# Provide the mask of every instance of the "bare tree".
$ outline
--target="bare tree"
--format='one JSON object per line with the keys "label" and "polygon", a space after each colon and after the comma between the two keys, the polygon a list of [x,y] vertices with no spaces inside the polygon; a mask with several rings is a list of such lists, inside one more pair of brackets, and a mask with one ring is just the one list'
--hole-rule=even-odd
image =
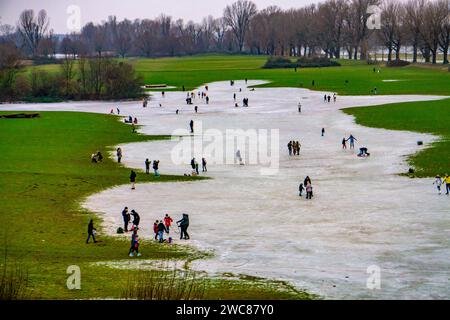
{"label": "bare tree", "polygon": [[248,29],[251,18],[257,13],[257,9],[255,4],[253,2],[245,0],[240,0],[228,6],[224,10],[224,18],[226,22],[231,28],[233,32],[239,48],[239,52],[242,52],[246,34]]}
{"label": "bare tree", "polygon": [[388,51],[388,55],[387,60],[390,61],[392,60],[392,51],[396,51],[396,60],[400,60],[400,49],[402,44],[403,34],[403,30],[402,26],[404,18],[404,11],[402,6],[400,3],[393,0],[386,0],[382,5],[381,19],[382,23],[380,32],[378,33],[384,45]]}
{"label": "bare tree", "polygon": [[44,37],[47,32],[49,24],[49,19],[45,10],[40,10],[36,17],[33,10],[24,10],[21,14],[19,19],[18,26],[18,30],[22,36],[32,55],[35,56],[37,52],[39,44]]}
{"label": "bare tree", "polygon": [[448,19],[446,11],[443,11],[441,6],[438,2],[434,2],[428,1],[425,6],[420,30],[421,36],[424,42],[431,53],[432,57],[432,63],[435,64],[437,60],[437,57],[443,25],[445,24],[445,20]]}

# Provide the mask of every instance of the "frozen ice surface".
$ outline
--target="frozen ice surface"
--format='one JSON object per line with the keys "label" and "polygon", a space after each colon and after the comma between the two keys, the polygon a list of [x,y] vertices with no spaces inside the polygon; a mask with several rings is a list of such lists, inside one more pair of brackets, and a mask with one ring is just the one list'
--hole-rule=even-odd
{"label": "frozen ice surface", "polygon": [[[210,104],[196,96],[191,107],[185,104],[186,92],[166,92],[164,97],[155,91],[146,109],[140,102],[76,102],[49,104],[3,105],[4,110],[64,110],[109,113],[110,109],[119,106],[122,115],[137,117],[143,134],[170,134],[177,129],[188,129],[189,120],[202,121],[203,129],[280,129],[280,168],[276,175],[260,175],[260,165],[216,164],[209,163],[207,176],[214,179],[194,182],[138,184],[133,192],[127,184],[106,190],[87,198],[84,206],[104,215],[107,231],[112,234],[121,223],[121,210],[126,205],[141,214],[141,236],[152,238],[152,223],[167,213],[178,219],[183,212],[190,215],[190,244],[215,251],[212,259],[195,261],[191,267],[212,273],[233,272],[286,280],[300,287],[332,299],[374,298],[379,299],[429,299],[450,297],[450,255],[449,242],[450,222],[449,197],[437,194],[430,179],[410,179],[396,174],[407,171],[406,156],[426,147],[435,137],[418,133],[369,128],[354,124],[354,119],[338,109],[346,107],[376,105],[396,102],[441,99],[435,96],[337,96],[337,102],[325,103],[322,96],[326,93],[292,88],[256,88],[253,92],[240,80],[232,88],[228,82],[209,83]],[[183,164],[173,164],[170,152],[177,142],[167,140],[121,145],[124,154],[122,162],[128,167],[143,168],[145,158],[160,160],[160,173],[181,174],[190,172],[189,159]],[[351,133],[357,138],[356,149],[367,146],[372,157],[361,159],[356,156],[356,151],[341,149],[341,139]],[[298,196],[298,185],[307,174],[311,177],[315,196],[309,201]],[[381,289],[367,289],[367,281],[374,278],[367,272],[369,266],[379,266]],[[299,140],[302,146],[300,156],[288,157],[286,145],[289,140]],[[242,106],[242,98],[249,97],[249,108],[234,108],[233,93],[237,93],[237,102]],[[301,115],[297,110],[298,101],[303,105]],[[425,146],[417,146],[417,140],[425,141]],[[249,80],[248,86],[262,82]],[[321,127],[326,129],[325,136],[321,137]],[[199,106],[199,114],[193,111],[195,105]],[[201,167],[201,155],[196,155]]]}

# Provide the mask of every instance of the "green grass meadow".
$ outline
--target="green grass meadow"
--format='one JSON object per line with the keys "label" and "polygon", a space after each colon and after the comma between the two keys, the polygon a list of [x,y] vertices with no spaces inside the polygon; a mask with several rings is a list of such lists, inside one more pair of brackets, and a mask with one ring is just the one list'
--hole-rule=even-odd
{"label": "green grass meadow", "polygon": [[[168,90],[181,90],[182,86],[187,90],[191,90],[205,84],[215,81],[240,80],[246,79],[265,80],[270,82],[260,87],[299,87],[317,90],[332,91],[342,95],[368,95],[376,86],[378,94],[425,94],[450,95],[450,74],[446,67],[436,66],[413,65],[400,68],[388,68],[381,65],[367,65],[365,61],[339,60],[341,67],[314,68],[297,69],[297,73],[292,69],[261,69],[267,59],[267,56],[239,55],[199,55],[188,57],[148,58],[126,58],[121,60],[132,64],[137,72],[143,77],[145,84],[166,84],[177,88]],[[50,72],[59,72],[59,65],[44,65],[29,67],[23,72],[28,72],[33,68]],[[374,67],[380,69],[380,73],[372,71]],[[383,80],[401,80],[394,82],[383,82]],[[311,86],[314,79],[315,85]]]}

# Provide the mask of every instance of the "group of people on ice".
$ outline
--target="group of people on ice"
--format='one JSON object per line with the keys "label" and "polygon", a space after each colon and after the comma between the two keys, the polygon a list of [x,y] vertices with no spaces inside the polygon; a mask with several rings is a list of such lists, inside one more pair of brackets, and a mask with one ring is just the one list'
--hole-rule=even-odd
{"label": "group of people on ice", "polygon": [[[199,164],[195,157],[194,156],[191,160],[190,164],[192,169],[192,171],[191,175],[194,176],[199,175]],[[203,156],[202,158],[202,172],[207,172],[207,162],[205,158]]]}
{"label": "group of people on ice", "polygon": [[301,146],[302,145],[298,142],[300,141],[289,141],[289,143],[287,145],[289,156],[294,155],[299,155]]}
{"label": "group of people on ice", "polygon": [[303,192],[306,191],[306,199],[312,199],[313,195],[313,189],[310,177],[308,176],[304,179],[303,183],[300,183],[299,188],[299,196],[301,197],[303,196]]}
{"label": "group of people on ice", "polygon": [[445,174],[444,178],[441,178],[440,175],[436,175],[435,180],[433,183],[433,185],[435,185],[439,194],[441,194],[442,193],[441,188],[445,187],[445,194],[448,195],[450,194],[450,176],[449,178],[448,174]]}

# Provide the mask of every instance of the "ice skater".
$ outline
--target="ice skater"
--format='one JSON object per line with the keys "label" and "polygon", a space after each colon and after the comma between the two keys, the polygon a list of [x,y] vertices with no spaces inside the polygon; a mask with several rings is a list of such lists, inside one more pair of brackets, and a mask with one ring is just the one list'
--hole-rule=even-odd
{"label": "ice skater", "polygon": [[446,195],[449,195],[450,191],[450,178],[447,173],[446,175],[445,173],[445,176],[443,180],[443,183],[445,183],[446,189]]}
{"label": "ice skater", "polygon": [[350,149],[354,149],[354,141],[358,141],[357,140],[351,133],[349,137],[349,138],[346,140],[350,142]]}
{"label": "ice skater", "polygon": [[311,183],[308,182],[305,189],[306,189],[306,199],[312,199],[313,191],[313,189]]}
{"label": "ice skater", "polygon": [[131,214],[133,217],[133,223],[132,221],[133,226],[133,230],[137,229],[139,225],[140,221],[140,215],[133,209],[131,210]]}
{"label": "ice skater", "polygon": [[136,176],[137,176],[135,172],[133,171],[135,170],[131,170],[130,177],[131,189],[134,190],[135,188]]}
{"label": "ice skater", "polygon": [[435,180],[433,183],[434,186],[435,184],[438,191],[439,196],[441,194],[441,190],[442,180],[440,176],[438,175],[436,175]]}
{"label": "ice skater", "polygon": [[128,207],[125,207],[122,211],[122,216],[124,224],[124,231],[127,232],[128,232],[128,226],[130,219],[130,215],[128,211]]}
{"label": "ice skater", "polygon": [[122,150],[119,146],[116,151],[117,159],[118,163],[121,163],[122,155]]}
{"label": "ice skater", "polygon": [[158,237],[159,243],[163,243],[165,241],[164,238],[164,232],[168,233],[168,230],[167,230],[165,225],[162,220],[161,220],[158,225]]}
{"label": "ice skater", "polygon": [[154,160],[153,163],[153,168],[155,177],[156,177],[160,176],[159,171],[159,162],[161,161],[157,160]]}
{"label": "ice skater", "polygon": [[149,161],[148,157],[145,161],[145,164],[146,174],[149,174],[150,169],[150,165],[151,161]]}
{"label": "ice skater", "polygon": [[173,221],[173,220],[167,213],[164,218],[164,222],[166,229],[167,235],[170,232],[170,228]]}
{"label": "ice skater", "polygon": [[325,129],[323,127],[321,131],[321,136],[323,137],[325,133]]}
{"label": "ice skater", "polygon": [[303,194],[304,188],[303,183],[300,183],[299,188],[299,196],[302,197],[302,192]]}
{"label": "ice skater", "polygon": [[188,233],[187,234],[187,230],[189,226],[189,218],[188,214],[183,213],[182,215],[182,219],[176,222],[180,229],[180,240],[184,238],[186,240],[190,239],[190,237]]}

